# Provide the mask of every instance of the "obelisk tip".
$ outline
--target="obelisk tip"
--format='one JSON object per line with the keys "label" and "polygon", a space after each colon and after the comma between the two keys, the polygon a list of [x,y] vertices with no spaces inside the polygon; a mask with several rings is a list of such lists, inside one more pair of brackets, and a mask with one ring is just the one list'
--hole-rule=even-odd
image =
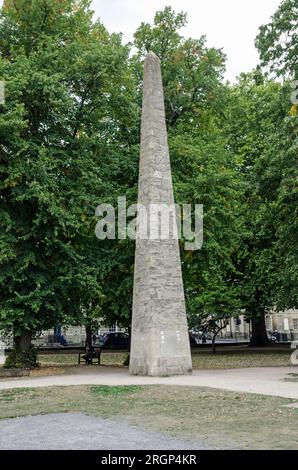
{"label": "obelisk tip", "polygon": [[145,60],[148,61],[146,60],[152,61],[156,61],[160,62],[160,60],[158,56],[152,51],[149,51],[147,55]]}

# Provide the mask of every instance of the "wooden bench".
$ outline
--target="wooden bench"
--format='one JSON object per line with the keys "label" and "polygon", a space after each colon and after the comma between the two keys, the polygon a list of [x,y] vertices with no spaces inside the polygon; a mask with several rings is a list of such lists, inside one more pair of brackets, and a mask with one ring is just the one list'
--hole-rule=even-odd
{"label": "wooden bench", "polygon": [[[82,352],[78,354],[78,364],[80,364],[84,361],[86,365],[93,364],[93,360],[96,359],[97,359],[98,365],[100,365],[101,353],[101,348],[97,350],[96,350],[92,353],[90,353]],[[88,355],[87,357],[82,357],[85,356]]]}

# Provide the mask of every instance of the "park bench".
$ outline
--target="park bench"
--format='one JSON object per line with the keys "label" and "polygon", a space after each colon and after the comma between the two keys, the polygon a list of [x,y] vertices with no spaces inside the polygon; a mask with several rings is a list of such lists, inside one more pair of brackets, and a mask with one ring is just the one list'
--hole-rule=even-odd
{"label": "park bench", "polygon": [[82,352],[78,354],[78,364],[80,364],[83,362],[85,362],[86,366],[88,364],[93,364],[93,360],[96,359],[98,363],[98,365],[100,365],[101,353],[101,348],[100,348],[91,353],[89,353],[87,358],[82,356],[86,356],[87,353],[86,352]]}

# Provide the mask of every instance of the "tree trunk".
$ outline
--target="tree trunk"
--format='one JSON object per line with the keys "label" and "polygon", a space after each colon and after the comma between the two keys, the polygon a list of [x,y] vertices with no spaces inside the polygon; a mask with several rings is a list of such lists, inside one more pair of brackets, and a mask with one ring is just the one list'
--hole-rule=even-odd
{"label": "tree trunk", "polygon": [[216,353],[216,346],[215,342],[217,334],[213,336],[212,339],[212,352],[215,353]]}
{"label": "tree trunk", "polygon": [[92,348],[92,329],[91,325],[86,325],[85,329],[86,331],[85,348]]}
{"label": "tree trunk", "polygon": [[32,333],[29,331],[24,331],[21,335],[17,336],[14,337],[14,340],[15,348],[18,353],[22,352],[26,352],[30,349],[31,345],[32,337]]}
{"label": "tree trunk", "polygon": [[263,347],[267,346],[269,344],[269,340],[267,336],[266,326],[265,321],[265,310],[263,309],[262,313],[258,316],[254,318],[252,318],[252,335],[250,341],[250,346],[254,346]]}

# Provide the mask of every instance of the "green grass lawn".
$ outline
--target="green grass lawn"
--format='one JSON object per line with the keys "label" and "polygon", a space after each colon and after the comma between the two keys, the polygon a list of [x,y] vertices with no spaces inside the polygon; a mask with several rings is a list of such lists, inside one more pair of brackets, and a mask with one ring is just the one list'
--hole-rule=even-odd
{"label": "green grass lawn", "polygon": [[[78,358],[78,354],[63,354],[39,354],[38,360],[42,366],[64,366],[77,365]],[[107,352],[101,353],[101,360],[102,364],[110,366],[122,366],[125,359],[128,353],[119,353],[117,352],[113,353]]]}
{"label": "green grass lawn", "polygon": [[193,368],[196,369],[231,369],[235,368],[258,367],[289,366],[291,365],[290,360],[290,352],[286,351],[268,352],[252,352],[248,351],[221,351],[214,354],[210,353],[200,352],[192,354]]}
{"label": "green grass lawn", "polygon": [[205,388],[157,386],[134,386],[115,387],[101,386],[78,386],[4,390],[0,392],[0,419],[4,418],[60,412],[82,412],[92,415],[124,421],[148,430],[160,431],[172,436],[181,437],[200,442],[204,441],[208,447],[214,448],[245,449],[296,449],[298,441],[298,409],[284,407],[294,401],[289,399],[217,390]]}
{"label": "green grass lawn", "polygon": [[[197,352],[193,351],[192,357],[194,369],[225,369],[251,367],[286,366],[290,366],[290,352],[286,351],[268,352],[262,352],[238,351],[220,351],[215,354],[202,350]],[[77,364],[77,354],[39,354],[39,361],[42,366],[68,366]],[[102,365],[113,366],[122,366],[127,353],[109,352],[103,352],[101,358]]]}

